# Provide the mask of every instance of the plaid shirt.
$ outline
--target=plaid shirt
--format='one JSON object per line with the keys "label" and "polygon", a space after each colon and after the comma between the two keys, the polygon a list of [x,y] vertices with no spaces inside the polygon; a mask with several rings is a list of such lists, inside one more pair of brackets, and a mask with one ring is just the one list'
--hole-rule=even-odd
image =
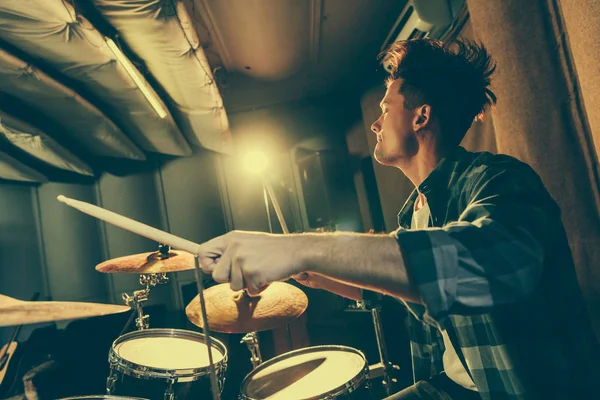
{"label": "plaid shirt", "polygon": [[413,192],[399,214],[399,229],[395,232],[411,279],[417,288],[424,306],[410,305],[410,336],[415,381],[426,379],[442,371],[443,343],[439,329],[446,330],[455,349],[483,399],[571,399],[600,398],[600,353],[579,288],[559,209],[545,189],[538,175],[528,166],[509,156],[468,152],[460,147],[442,161],[417,189],[426,196],[431,212],[430,229],[409,230],[417,192]]}

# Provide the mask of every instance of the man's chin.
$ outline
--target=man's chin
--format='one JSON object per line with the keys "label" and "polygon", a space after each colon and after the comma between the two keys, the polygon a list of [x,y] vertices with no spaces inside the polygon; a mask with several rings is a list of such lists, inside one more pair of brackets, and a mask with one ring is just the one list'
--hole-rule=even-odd
{"label": "man's chin", "polygon": [[391,160],[376,148],[373,154],[374,157],[377,162],[382,165],[387,166],[392,166],[393,164],[393,160]]}

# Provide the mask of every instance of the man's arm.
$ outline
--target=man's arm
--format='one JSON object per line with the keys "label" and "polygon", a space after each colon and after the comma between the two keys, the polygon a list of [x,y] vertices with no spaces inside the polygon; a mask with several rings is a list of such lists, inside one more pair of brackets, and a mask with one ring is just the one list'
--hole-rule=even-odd
{"label": "man's arm", "polygon": [[271,234],[234,231],[201,245],[199,251],[202,266],[218,282],[230,282],[233,290],[248,289],[249,293],[258,294],[267,283],[286,279],[303,272],[312,272],[343,283],[424,304],[432,321],[442,326],[450,312],[463,313],[515,302],[527,297],[536,288],[543,264],[544,244],[556,223],[549,223],[551,218],[559,219],[558,211],[534,171],[508,164],[484,169],[466,190],[468,194],[468,205],[458,220],[443,227],[420,230],[398,230],[393,236],[349,233],[275,235]]}
{"label": "man's arm", "polygon": [[330,234],[314,233],[279,235],[255,232],[232,231],[199,246],[198,253],[203,270],[211,275],[216,282],[230,282],[231,290],[240,290],[246,288],[250,294],[258,294],[269,282],[285,280],[304,272],[310,272],[349,285],[399,297],[418,302],[416,291],[410,284],[396,239],[393,236],[349,233],[334,233]]}
{"label": "man's arm", "polygon": [[396,235],[404,256],[411,279],[427,309],[425,317],[429,322],[437,324],[443,329],[449,314],[483,313],[502,305],[517,303],[529,297],[537,289],[544,263],[544,253],[549,239],[560,225],[558,208],[546,191],[538,176],[527,166],[500,160],[495,164],[480,171],[463,193],[468,204],[457,220],[442,227],[414,231],[398,229]]}
{"label": "man's arm", "polygon": [[397,240],[393,236],[353,233],[343,233],[302,235],[303,240],[306,240],[307,251],[303,256],[303,263],[306,270],[339,283],[382,293],[416,302],[420,302],[416,289],[411,285]]}
{"label": "man's arm", "polygon": [[325,290],[346,298],[357,301],[362,301],[362,290],[358,287],[353,286],[328,278],[324,276],[312,273],[304,273],[293,276],[296,281],[308,287]]}

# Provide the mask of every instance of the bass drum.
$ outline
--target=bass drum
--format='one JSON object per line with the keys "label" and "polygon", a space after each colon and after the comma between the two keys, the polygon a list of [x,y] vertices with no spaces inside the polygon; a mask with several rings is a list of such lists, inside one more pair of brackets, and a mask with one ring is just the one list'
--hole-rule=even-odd
{"label": "bass drum", "polygon": [[[146,329],[125,334],[114,341],[109,354],[111,373],[107,381],[107,393],[123,396],[130,396],[161,400],[165,399],[176,400],[212,397],[209,372],[208,348],[205,342],[205,335],[192,331],[172,329]],[[211,337],[212,355],[220,392],[223,388],[227,363],[227,352],[224,344]]]}
{"label": "bass drum", "polygon": [[368,381],[368,366],[365,356],[358,350],[343,346],[326,345],[310,347],[289,352],[276,357],[260,365],[243,379],[239,400],[288,400],[292,399],[298,400],[352,399],[361,400],[372,399]]}

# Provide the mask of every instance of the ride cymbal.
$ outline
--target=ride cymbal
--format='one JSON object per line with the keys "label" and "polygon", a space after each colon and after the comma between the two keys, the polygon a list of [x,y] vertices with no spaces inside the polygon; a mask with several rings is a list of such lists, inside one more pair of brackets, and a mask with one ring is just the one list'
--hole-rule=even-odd
{"label": "ride cymbal", "polygon": [[[245,333],[269,330],[282,326],[300,316],[306,310],[308,303],[307,297],[302,290],[290,284],[282,282],[273,282],[256,297],[250,297],[243,291],[232,291],[228,283],[217,285],[205,290],[204,293],[208,323],[211,331],[229,333]],[[197,295],[186,308],[186,314],[190,322],[199,327],[203,327],[199,298]]]}
{"label": "ride cymbal", "polygon": [[176,272],[195,269],[194,257],[190,252],[175,250],[170,250],[166,255],[158,251],[154,252],[131,255],[108,260],[97,265],[95,270],[105,273],[129,273],[140,274],[161,273]]}
{"label": "ride cymbal", "polygon": [[43,301],[22,301],[4,295],[0,295],[0,327],[48,322],[93,317],[114,314],[129,311],[131,307],[117,305],[81,302]]}

